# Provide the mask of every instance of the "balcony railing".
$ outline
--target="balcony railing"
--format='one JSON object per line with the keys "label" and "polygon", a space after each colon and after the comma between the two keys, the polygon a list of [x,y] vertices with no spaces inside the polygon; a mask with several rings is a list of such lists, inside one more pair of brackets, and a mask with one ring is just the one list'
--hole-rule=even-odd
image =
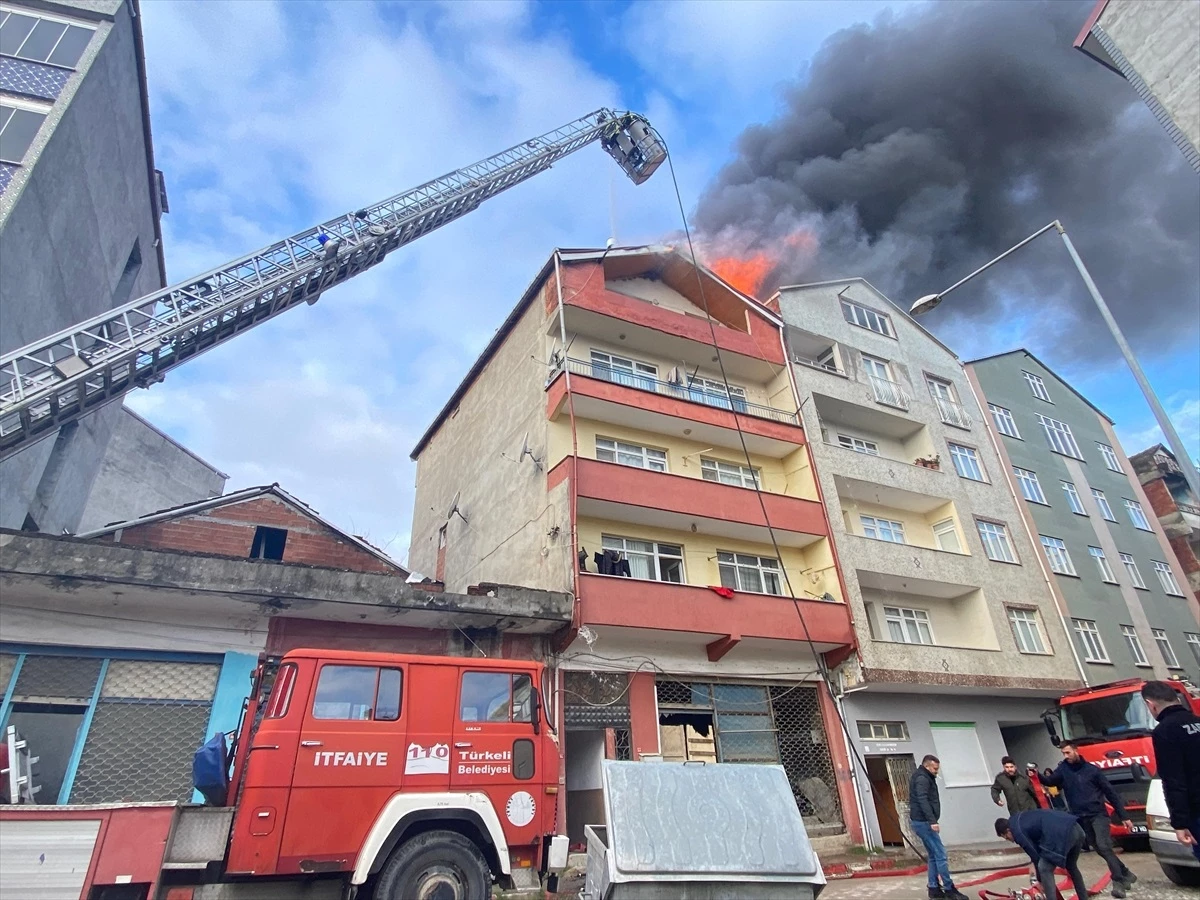
{"label": "balcony railing", "polygon": [[800,355],[793,355],[791,358],[794,363],[811,368],[818,369],[844,376],[845,374],[836,364],[833,360],[827,358],[823,360],[810,358]]}
{"label": "balcony railing", "polygon": [[879,403],[908,411],[910,403],[910,397],[900,384],[874,375],[868,375],[875,399]]}
{"label": "balcony railing", "polygon": [[941,419],[943,423],[966,429],[971,427],[971,418],[965,407],[959,403],[935,396],[935,400],[939,410]]}
{"label": "balcony railing", "polygon": [[569,372],[621,385],[632,388],[748,415],[794,425],[799,423],[797,414],[749,402],[737,396],[730,397],[710,392],[701,387],[664,381],[648,375],[616,368],[603,364],[568,358]]}

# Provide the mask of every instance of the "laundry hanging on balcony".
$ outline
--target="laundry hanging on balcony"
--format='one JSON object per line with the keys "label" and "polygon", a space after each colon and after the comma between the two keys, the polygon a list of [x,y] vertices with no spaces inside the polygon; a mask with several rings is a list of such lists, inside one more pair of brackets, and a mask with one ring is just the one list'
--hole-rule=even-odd
{"label": "laundry hanging on balcony", "polygon": [[598,573],[605,575],[614,575],[626,577],[631,577],[631,570],[629,561],[622,552],[610,549],[606,549],[594,555]]}

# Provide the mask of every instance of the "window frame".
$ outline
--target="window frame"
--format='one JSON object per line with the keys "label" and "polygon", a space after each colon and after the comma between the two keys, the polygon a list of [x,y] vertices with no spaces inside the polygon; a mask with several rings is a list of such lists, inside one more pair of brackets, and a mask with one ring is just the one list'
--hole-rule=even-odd
{"label": "window frame", "polygon": [[[896,340],[897,336],[890,315],[843,297],[839,298],[844,319],[848,323],[872,332]],[[869,323],[872,316],[882,324],[882,329],[873,327]],[[857,312],[863,313],[863,322],[858,321]]]}
{"label": "window frame", "polygon": [[1107,498],[1103,491],[1093,487],[1091,490],[1093,498],[1104,520],[1113,523],[1118,522]]}
{"label": "window frame", "polygon": [[[605,350],[591,348],[589,352],[589,362],[592,377],[626,386],[651,390],[657,390],[658,374],[658,366],[629,357],[624,357]],[[607,369],[610,375],[597,374],[597,368],[602,370]],[[623,364],[628,363],[629,369],[614,364],[618,361]],[[648,379],[655,383],[649,386],[644,384]],[[597,359],[598,356],[607,358],[608,362]],[[621,380],[618,376],[623,376],[629,381]],[[641,381],[640,385],[635,383]]]}
{"label": "window frame", "polygon": [[1119,460],[1113,447],[1097,440],[1096,445],[1104,460],[1106,467],[1111,471],[1119,473],[1123,473]]}
{"label": "window frame", "polygon": [[[860,740],[875,742],[911,742],[911,737],[905,721],[865,720],[856,720],[856,729]],[[898,726],[897,730],[900,736],[893,736],[888,734],[889,726]],[[867,726],[865,735],[863,726]]]}
{"label": "window frame", "polygon": [[[1149,532],[1153,533],[1153,528],[1140,503],[1140,502],[1126,498],[1122,498],[1131,522],[1138,530]],[[1142,524],[1139,525],[1139,518]]]}
{"label": "window frame", "polygon": [[41,129],[52,108],[52,104],[37,103],[6,95],[0,98],[0,107],[12,111],[8,116],[0,115],[0,135],[5,130],[18,112],[42,117],[21,153],[21,159],[10,159],[0,156],[0,161],[7,164],[20,166],[36,142]]}
{"label": "window frame", "polygon": [[[768,596],[784,596],[783,567],[779,559],[718,549],[716,553],[717,559],[719,579],[722,586],[744,593],[752,593]],[[742,586],[741,569],[753,569],[757,571],[763,590],[756,590]],[[776,591],[767,590],[769,574],[775,578],[777,589]],[[732,570],[734,585],[725,584],[725,575]],[[765,560],[774,563],[774,567],[761,565]],[[753,564],[741,560],[755,560]],[[723,560],[722,556],[733,557]]]}
{"label": "window frame", "polygon": [[1152,635],[1158,647],[1159,652],[1168,668],[1173,669],[1179,669],[1183,668],[1180,664],[1177,656],[1172,646],[1169,641],[1169,636],[1164,628],[1151,628]]}
{"label": "window frame", "polygon": [[[458,706],[457,721],[469,725],[533,725],[534,705],[532,697],[534,687],[533,680],[529,673],[503,670],[487,670],[471,669],[468,664],[460,673],[458,686]],[[489,719],[486,709],[482,718],[468,719],[463,717],[466,679],[472,675],[495,676],[508,676],[508,714],[506,719]],[[516,718],[517,706],[516,700],[518,679],[525,679],[529,685],[529,698],[523,708],[528,718]]]}
{"label": "window frame", "polygon": [[1120,584],[1102,548],[1090,545],[1088,545],[1088,551],[1090,556],[1094,559],[1101,574],[1102,581],[1108,584]]}
{"label": "window frame", "polygon": [[1185,638],[1185,642],[1192,653],[1196,664],[1200,666],[1200,633],[1196,633],[1184,632]]}
{"label": "window frame", "polygon": [[1133,625],[1121,624],[1120,627],[1127,646],[1134,660],[1135,666],[1142,667],[1149,667],[1151,666],[1145,653],[1144,648],[1140,641],[1140,637],[1137,633],[1136,629]]}
{"label": "window frame", "polygon": [[[669,473],[667,451],[638,444],[629,443],[612,438],[607,438],[596,434],[595,439],[596,459],[602,461],[653,472]],[[640,455],[642,462],[642,466],[620,461],[620,453],[624,453],[628,456]],[[650,465],[650,454],[660,454],[662,468],[655,468]],[[603,451],[612,453],[613,459],[605,459],[599,455]],[[613,445],[611,449],[607,447],[601,447],[602,441]]]}
{"label": "window frame", "polygon": [[1129,576],[1132,586],[1136,589],[1149,590],[1141,574],[1136,561],[1132,555],[1124,552],[1118,551],[1118,556]]}
{"label": "window frame", "polygon": [[[957,524],[952,516],[934,523],[930,526],[939,551],[963,554],[962,543]],[[958,547],[957,549],[949,549],[942,546],[941,538],[947,534],[952,535]]]}
{"label": "window frame", "polygon": [[1022,370],[1022,374],[1033,395],[1040,400],[1053,404],[1043,378],[1037,375],[1028,371]]}
{"label": "window frame", "polygon": [[1037,418],[1052,452],[1082,461],[1083,457],[1069,424],[1038,413]]}
{"label": "window frame", "polygon": [[[882,606],[884,622],[889,638],[889,642],[926,646],[936,646],[936,638],[933,633],[932,623],[928,610],[895,606]],[[921,635],[920,625],[924,625],[929,638],[928,642],[921,640],[913,641],[908,639],[908,623],[912,623],[917,635]],[[900,634],[904,636],[899,640],[894,639],[892,628],[893,623],[898,626]],[[894,611],[897,615],[892,615],[889,611]]]}
{"label": "window frame", "polygon": [[[374,665],[340,662],[322,661],[318,669],[313,689],[312,700],[308,707],[307,718],[310,722],[397,722],[403,717],[403,706],[404,672],[400,666]],[[363,718],[337,715],[317,715],[317,705],[320,699],[321,684],[327,671],[338,669],[374,670],[374,678],[371,705],[368,709],[369,715]],[[396,701],[396,713],[394,717],[383,718],[377,717],[380,701],[380,690],[384,671],[393,671],[400,675]],[[325,701],[330,704],[335,701]]]}
{"label": "window frame", "polygon": [[[1001,434],[1019,440],[1023,440],[1010,409],[996,405],[988,402],[988,408],[997,431]],[[1007,430],[1004,425],[1005,421],[1011,427],[1011,431]]]}
{"label": "window frame", "polygon": [[[947,441],[951,460],[957,474],[961,478],[982,483],[990,483],[984,466],[979,454],[978,448],[973,446],[959,443],[952,441]],[[975,467],[978,471],[979,477],[977,478],[963,472],[959,465],[959,454],[955,454],[956,449],[964,452],[963,454]]]}
{"label": "window frame", "polygon": [[[0,26],[6,23],[9,16],[14,15],[41,20],[66,26],[49,51],[44,59],[19,55],[21,50],[37,28],[35,24],[12,53],[3,53],[5,57],[49,66],[66,71],[76,71],[79,63],[95,35],[97,28],[96,24],[85,20],[78,20],[58,14],[25,8],[0,8]],[[72,27],[90,32],[89,37],[71,64],[49,61]]]}
{"label": "window frame", "polygon": [[[863,536],[869,539],[903,545],[908,545],[904,522],[876,517],[859,513],[860,526],[864,532]],[[885,531],[899,534],[901,540],[898,541],[879,536]],[[868,530],[874,530],[877,534],[869,534]],[[887,528],[880,528],[881,523]]]}
{"label": "window frame", "polygon": [[[1078,577],[1078,574],[1069,555],[1069,551],[1064,540],[1056,537],[1039,534],[1039,538],[1046,558],[1052,572],[1056,574],[1072,577]],[[1055,558],[1051,556],[1051,549],[1060,554],[1065,566],[1065,570],[1056,568]],[[1047,543],[1048,541],[1055,542],[1059,545],[1052,548]]]}
{"label": "window frame", "polygon": [[1160,584],[1164,592],[1170,596],[1177,596],[1181,597],[1185,596],[1176,579],[1173,571],[1168,562],[1152,559],[1151,561]]}
{"label": "window frame", "polygon": [[[700,457],[702,481],[753,490],[762,488],[762,475],[761,468],[752,466],[748,467],[740,464],[709,457]],[[734,468],[738,470],[736,474],[739,479],[740,483],[735,485],[720,479],[721,467]],[[716,477],[712,478],[707,477],[708,471],[712,471]],[[706,464],[711,467],[706,471]],[[750,483],[746,484],[748,478]]]}
{"label": "window frame", "polygon": [[[992,561],[1013,564],[1020,564],[1015,549],[1008,535],[1006,523],[998,521],[976,517],[977,531],[987,558]],[[991,540],[1002,541],[1011,558],[1005,558],[992,555]],[[999,529],[999,534],[985,537],[985,525],[990,529]]]}
{"label": "window frame", "polygon": [[[1012,469],[1024,499],[1029,502],[1048,506],[1050,505],[1042,489],[1036,471],[1013,465]],[[1029,496],[1028,487],[1037,496]]]}
{"label": "window frame", "polygon": [[[1078,636],[1084,651],[1083,657],[1085,662],[1104,664],[1111,664],[1111,659],[1105,646],[1095,620],[1072,618],[1073,629]],[[1092,653],[1093,649],[1098,650],[1097,654]]]}
{"label": "window frame", "polygon": [[1073,482],[1062,480],[1060,478],[1060,485],[1068,501],[1068,507],[1073,514],[1087,517],[1088,514],[1077,489]]}
{"label": "window frame", "polygon": [[[1043,636],[1040,625],[1040,621],[1037,610],[1023,607],[1006,606],[1007,616],[1016,646],[1019,652],[1030,655],[1051,655],[1048,642]],[[1036,649],[1030,649],[1025,646],[1025,640],[1022,636],[1022,629],[1018,627],[1018,623],[1024,627],[1024,631],[1029,632],[1036,641]]]}
{"label": "window frame", "polygon": [[[837,433],[838,444],[843,448],[865,455],[876,456],[880,456],[878,445],[876,442],[840,433]],[[859,448],[854,444],[863,444],[863,449]]]}
{"label": "window frame", "polygon": [[[630,574],[633,580],[644,580],[667,584],[687,584],[685,546],[621,535],[601,533],[601,550],[613,549],[623,553],[628,557],[632,554],[650,557],[654,578],[644,578]],[[663,571],[661,564],[664,559],[679,562],[680,581],[674,581],[660,577]],[[651,545],[652,551],[635,550],[629,551],[629,541]],[[660,553],[660,546],[673,548],[678,547],[679,555]],[[622,547],[608,547],[606,541],[622,541]]]}

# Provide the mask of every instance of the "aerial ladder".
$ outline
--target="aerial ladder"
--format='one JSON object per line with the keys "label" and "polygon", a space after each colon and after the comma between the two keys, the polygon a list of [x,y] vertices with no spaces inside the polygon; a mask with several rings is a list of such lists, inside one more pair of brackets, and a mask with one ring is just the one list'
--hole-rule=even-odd
{"label": "aerial ladder", "polygon": [[473,211],[485,200],[550,168],[555,162],[598,140],[635,184],[646,182],[666,157],[666,146],[645,118],[635,113],[602,108],[542,135],[378,203],[338,217],[179,284],[151,293],[0,357],[0,460],[5,458],[133,390],[162,381],[168,371],[301,303],[313,304],[327,291],[382,261],[391,252]]}

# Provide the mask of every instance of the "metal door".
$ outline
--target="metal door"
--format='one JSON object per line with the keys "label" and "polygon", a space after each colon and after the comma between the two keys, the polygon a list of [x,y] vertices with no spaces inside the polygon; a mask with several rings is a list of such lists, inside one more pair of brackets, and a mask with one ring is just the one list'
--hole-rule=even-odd
{"label": "metal door", "polygon": [[77,900],[83,893],[86,878],[101,822],[95,819],[85,820],[32,821],[15,819],[2,819],[0,826],[0,900]]}

